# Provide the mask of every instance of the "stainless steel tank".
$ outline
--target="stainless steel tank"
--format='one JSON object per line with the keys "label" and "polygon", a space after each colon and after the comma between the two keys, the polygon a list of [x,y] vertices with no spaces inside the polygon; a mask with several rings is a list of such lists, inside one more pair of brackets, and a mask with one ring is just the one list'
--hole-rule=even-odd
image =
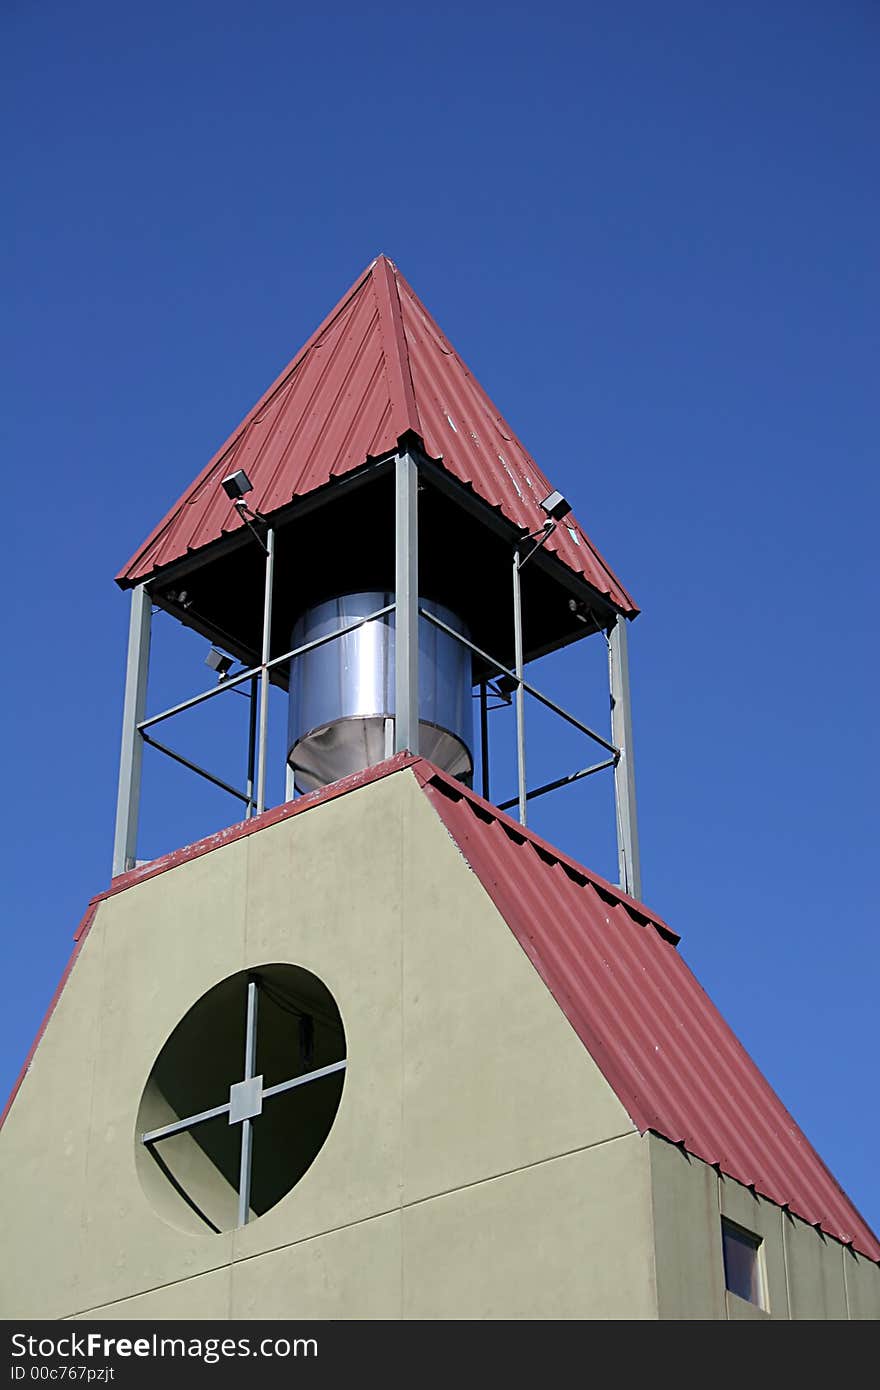
{"label": "stainless steel tank", "polygon": [[[295,658],[291,663],[288,735],[288,758],[299,792],[311,791],[381,761],[393,751],[395,664],[394,612]],[[419,623],[419,752],[455,777],[466,778],[472,773],[472,687],[470,650],[420,616]],[[367,591],[333,599],[310,609],[296,622],[292,637],[293,649],[318,639],[392,603],[394,594]],[[421,599],[419,605],[468,638],[468,628],[446,607]]]}

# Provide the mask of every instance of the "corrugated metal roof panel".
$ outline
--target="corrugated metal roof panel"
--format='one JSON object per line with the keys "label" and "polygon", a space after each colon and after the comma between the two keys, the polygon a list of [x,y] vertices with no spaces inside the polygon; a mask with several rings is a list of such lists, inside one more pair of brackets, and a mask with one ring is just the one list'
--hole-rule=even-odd
{"label": "corrugated metal roof panel", "polygon": [[[393,264],[379,256],[353,286],[116,578],[123,584],[134,584],[243,525],[219,484],[233,468],[244,468],[254,486],[250,504],[266,515],[393,450],[404,435],[416,434],[428,455],[516,526],[532,532],[546,520],[539,503],[553,488]],[[560,524],[546,545],[564,564],[628,614],[636,613],[636,605],[571,515]]]}
{"label": "corrugated metal roof panel", "polygon": [[[419,417],[419,432],[429,455],[515,524],[528,531],[537,530],[546,518],[539,504],[554,488],[400,273],[395,272]],[[625,612],[637,612],[634,602],[571,514],[558,525],[546,545],[566,566],[609,597]]]}
{"label": "corrugated metal roof panel", "polygon": [[579,868],[493,807],[422,762],[414,767],[433,805],[528,956],[641,1132],[653,1131],[876,1261],[880,1260],[880,1244],[685,964],[668,932],[645,907],[625,902],[617,889]]}

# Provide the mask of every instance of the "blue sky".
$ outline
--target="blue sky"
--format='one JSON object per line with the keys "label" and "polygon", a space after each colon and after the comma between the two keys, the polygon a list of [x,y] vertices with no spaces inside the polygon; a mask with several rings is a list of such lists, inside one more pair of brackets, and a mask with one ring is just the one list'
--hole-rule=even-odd
{"label": "blue sky", "polygon": [[[277,3],[127,5],[6,2],[0,15],[4,181],[4,545],[7,785],[0,1091],[8,1092],[57,981],[88,898],[108,884],[127,609],[112,576],[360,270],[381,250],[394,258],[643,608],[630,636],[645,899],[681,932],[683,954],[856,1203],[878,1227],[876,1077],[876,607],[878,247],[876,6],[864,3],[546,5],[333,6],[316,13]],[[200,801],[181,772],[148,771],[145,846],[152,854],[236,818],[225,801]],[[582,787],[543,802],[534,822],[549,838],[610,875],[606,791]],[[202,689],[204,644],[173,630],[159,620],[154,704]],[[606,714],[593,652],[547,671],[554,692]],[[534,719],[535,767],[567,760],[570,747]]]}

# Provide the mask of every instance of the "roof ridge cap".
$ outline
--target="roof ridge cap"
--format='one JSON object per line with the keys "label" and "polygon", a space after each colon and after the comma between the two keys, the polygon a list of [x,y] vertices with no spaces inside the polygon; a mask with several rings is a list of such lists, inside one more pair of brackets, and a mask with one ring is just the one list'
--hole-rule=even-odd
{"label": "roof ridge cap", "polygon": [[398,289],[396,268],[387,256],[379,255],[370,271],[379,318],[379,327],[395,431],[399,440],[411,432],[422,437],[422,429],[412,375],[408,343],[404,327]]}

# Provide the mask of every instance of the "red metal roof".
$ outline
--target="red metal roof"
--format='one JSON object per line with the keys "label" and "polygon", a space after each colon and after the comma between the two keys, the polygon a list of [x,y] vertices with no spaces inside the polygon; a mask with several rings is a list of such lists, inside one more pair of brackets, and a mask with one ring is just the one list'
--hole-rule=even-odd
{"label": "red metal roof", "polygon": [[880,1261],[880,1244],[690,971],[675,946],[676,937],[649,911],[571,860],[429,765],[419,764],[414,771],[457,845],[640,1131],[651,1130],[876,1261]]}
{"label": "red metal roof", "polygon": [[392,759],[227,829],[122,875],[92,901],[76,936],[77,946],[0,1121],[5,1121],[100,902],[138,883],[381,778],[410,768],[458,847],[639,1130],[655,1132],[874,1261],[880,1263],[880,1243],[702,989],[677,950],[678,936],[654,912],[523,827],[424,759],[401,753]]}
{"label": "red metal roof", "polygon": [[[403,436],[417,435],[428,456],[516,526],[532,532],[546,520],[539,503],[553,488],[392,262],[382,255],[369,266],[116,578],[127,587],[243,525],[219,483],[232,470],[243,467],[255,487],[247,501],[266,516],[374,459],[394,452]],[[637,613],[635,603],[571,515],[562,521],[547,544],[559,559],[627,614]]]}

